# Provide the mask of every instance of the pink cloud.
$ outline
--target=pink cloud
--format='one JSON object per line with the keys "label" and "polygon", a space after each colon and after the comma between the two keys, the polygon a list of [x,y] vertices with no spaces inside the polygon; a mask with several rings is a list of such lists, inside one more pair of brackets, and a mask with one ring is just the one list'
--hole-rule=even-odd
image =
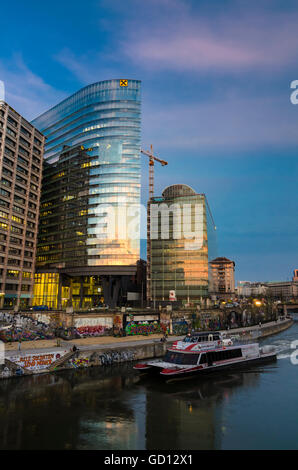
{"label": "pink cloud", "polygon": [[150,68],[203,71],[212,68],[227,70],[233,68],[237,71],[244,68],[259,67],[279,67],[297,59],[298,40],[297,31],[298,14],[269,12],[265,10],[257,11],[245,9],[232,11],[222,14],[215,11],[213,15],[204,15],[198,11],[194,13],[182,2],[176,2],[179,7],[169,12],[169,18],[166,14],[155,17],[144,23],[133,22],[128,23],[126,39],[122,43],[123,51],[134,63]]}

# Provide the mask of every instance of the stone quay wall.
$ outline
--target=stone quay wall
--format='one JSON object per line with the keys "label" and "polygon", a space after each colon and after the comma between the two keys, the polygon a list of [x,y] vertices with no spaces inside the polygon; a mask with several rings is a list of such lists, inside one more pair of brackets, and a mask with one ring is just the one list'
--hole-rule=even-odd
{"label": "stone quay wall", "polygon": [[[15,362],[5,359],[5,363],[0,371],[0,378],[18,377],[30,374],[55,372],[60,370],[99,366],[109,366],[121,363],[162,357],[165,353],[168,346],[172,344],[171,336],[166,343],[156,340],[147,339],[138,344],[136,343],[109,347],[101,347],[97,344],[87,349],[73,351],[66,351],[55,360],[51,359],[49,367],[41,357],[36,359],[36,368],[34,367],[33,360],[30,364],[30,368],[23,366],[16,358]],[[290,317],[285,319],[258,326],[222,331],[222,333],[239,340],[257,340],[283,331],[292,326],[293,321]],[[48,356],[46,349],[43,354]]]}

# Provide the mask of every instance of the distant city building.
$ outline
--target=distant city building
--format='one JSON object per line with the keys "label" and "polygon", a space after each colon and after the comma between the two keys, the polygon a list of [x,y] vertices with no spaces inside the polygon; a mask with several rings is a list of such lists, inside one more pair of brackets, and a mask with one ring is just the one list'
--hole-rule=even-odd
{"label": "distant city building", "polygon": [[234,276],[235,266],[235,262],[228,259],[224,257],[218,257],[210,262],[211,274],[211,280],[210,293],[215,296],[222,299],[229,298],[235,294],[235,280]]}
{"label": "distant city building", "polygon": [[237,288],[237,295],[240,297],[249,297],[262,296],[266,296],[268,290],[266,284],[264,283],[255,282],[255,283],[247,281],[238,281]]}
{"label": "distant city building", "polygon": [[287,300],[296,299],[298,296],[298,281],[292,281],[279,281],[259,283],[255,283],[247,281],[239,281],[237,287],[237,292],[238,296],[243,297],[249,297],[264,296],[270,297],[276,300]]}
{"label": "distant city building", "polygon": [[154,197],[148,203],[149,216],[148,220],[150,239],[147,263],[147,290],[148,300],[154,305],[156,301],[177,301],[183,303],[194,303],[199,302],[201,298],[208,296],[209,280],[209,267],[208,263],[216,254],[216,230],[205,194],[198,194],[189,186],[182,184],[177,184],[168,187],[164,190],[161,197]]}
{"label": "distant city building", "polygon": [[298,281],[298,269],[295,269],[294,272],[293,281]]}
{"label": "distant city building", "polygon": [[266,283],[267,289],[267,295],[276,299],[282,300],[286,300],[287,301],[293,299],[298,298],[298,281],[282,281],[278,282],[268,282]]}
{"label": "distant city building", "polygon": [[25,308],[31,305],[33,290],[39,209],[44,143],[44,136],[33,126],[4,101],[0,101],[0,170],[1,174],[0,189],[0,268],[1,284],[0,307],[13,308]]}
{"label": "distant city building", "polygon": [[[108,80],[92,84],[80,90],[37,118],[32,122],[46,135],[45,166],[42,193],[36,281],[34,305],[47,305],[53,308],[71,306],[85,308],[105,304],[111,307],[126,299],[128,284],[137,271],[137,263],[140,257],[140,217],[138,212],[140,208],[140,176],[141,84],[139,80]],[[132,236],[127,232],[129,218],[133,213],[135,231]]]}

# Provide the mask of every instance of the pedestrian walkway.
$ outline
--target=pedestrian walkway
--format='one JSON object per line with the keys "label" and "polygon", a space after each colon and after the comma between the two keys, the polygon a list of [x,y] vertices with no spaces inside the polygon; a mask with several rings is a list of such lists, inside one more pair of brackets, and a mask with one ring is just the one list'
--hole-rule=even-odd
{"label": "pedestrian walkway", "polygon": [[[79,350],[102,349],[109,349],[117,347],[132,347],[136,345],[142,345],[150,342],[159,341],[164,336],[161,334],[154,334],[147,336],[139,336],[115,337],[111,336],[93,337],[77,339],[70,341],[63,341],[59,339],[61,344],[60,347],[57,343],[57,338],[53,340],[45,340],[22,342],[21,351],[18,351],[18,343],[5,343],[5,355],[7,358],[17,354],[18,355],[23,352],[25,354],[41,354],[49,351],[56,352],[63,352],[72,350],[74,344]],[[276,321],[265,323],[260,326],[258,325],[221,331],[222,334],[231,335],[236,335],[246,333],[257,330],[260,331],[265,328],[269,328],[275,325],[282,323],[279,319],[277,322]],[[181,336],[169,336],[168,342],[184,339],[185,335]]]}

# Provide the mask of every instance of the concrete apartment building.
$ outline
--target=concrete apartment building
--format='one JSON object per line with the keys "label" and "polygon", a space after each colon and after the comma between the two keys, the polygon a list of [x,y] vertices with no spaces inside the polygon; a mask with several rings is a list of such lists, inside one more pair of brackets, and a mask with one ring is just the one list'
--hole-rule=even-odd
{"label": "concrete apartment building", "polygon": [[0,101],[0,285],[0,307],[14,309],[25,308],[31,305],[33,289],[39,210],[44,144],[45,137],[33,126],[4,101]]}
{"label": "concrete apartment building", "polygon": [[235,293],[235,280],[234,276],[235,266],[235,262],[228,259],[224,257],[218,257],[210,262],[211,275],[211,279],[210,294],[222,299],[231,298]]}

